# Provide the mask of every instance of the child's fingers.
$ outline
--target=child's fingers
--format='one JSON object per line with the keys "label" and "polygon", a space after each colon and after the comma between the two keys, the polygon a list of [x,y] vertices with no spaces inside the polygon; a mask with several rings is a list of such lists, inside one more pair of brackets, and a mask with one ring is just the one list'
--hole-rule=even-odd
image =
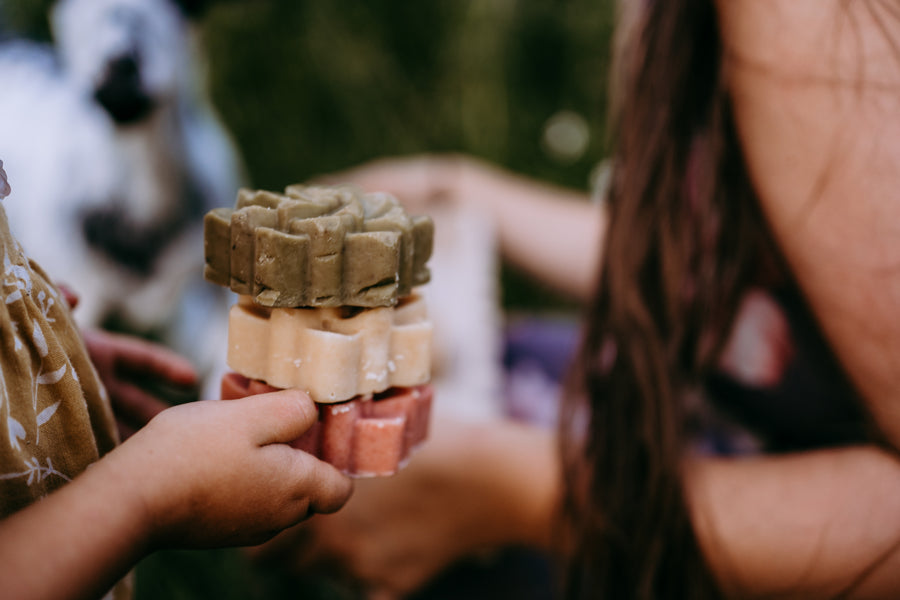
{"label": "child's fingers", "polygon": [[116,416],[122,418],[131,424],[141,427],[162,411],[170,406],[137,386],[126,382],[118,382],[107,389]]}
{"label": "child's fingers", "polygon": [[[333,513],[339,509],[347,502],[353,489],[352,481],[331,465],[310,455],[305,455],[310,460],[303,460],[304,468],[311,470],[312,476],[311,481],[316,482],[314,490],[310,493],[307,482],[304,492],[309,498],[309,505],[310,513],[318,513],[322,514]],[[300,453],[300,449],[292,451]]]}
{"label": "child's fingers", "polygon": [[185,387],[195,385],[198,379],[197,373],[190,361],[165,347],[139,338],[97,330],[88,330],[81,332],[96,365],[105,364],[114,372],[125,372],[160,378],[171,384]]}
{"label": "child's fingers", "polygon": [[252,396],[237,400],[228,400],[229,403],[237,403],[243,406],[245,423],[250,429],[254,442],[261,446],[276,443],[288,443],[294,441],[312,426],[318,418],[318,412],[314,403],[307,394],[297,389],[287,389],[274,392]]}
{"label": "child's fingers", "polygon": [[198,379],[196,371],[190,361],[174,352],[159,345],[146,342],[142,340],[124,338],[119,340],[121,350],[116,357],[118,365],[133,372],[139,372],[160,377],[171,384],[189,386],[196,384]]}

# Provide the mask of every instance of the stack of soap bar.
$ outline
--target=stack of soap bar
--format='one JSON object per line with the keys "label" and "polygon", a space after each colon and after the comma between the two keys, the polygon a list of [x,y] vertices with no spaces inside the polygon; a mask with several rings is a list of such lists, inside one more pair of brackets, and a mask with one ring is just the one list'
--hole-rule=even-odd
{"label": "stack of soap bar", "polygon": [[[319,420],[300,438],[291,444],[295,447],[319,457],[345,472],[359,477],[393,475],[407,463],[411,455],[426,440],[432,397],[432,388],[428,384],[407,388],[392,388],[380,394],[360,396],[344,402],[320,405]],[[227,373],[222,380],[222,399],[237,399],[248,395],[271,392],[279,389],[256,380],[249,379],[236,373]]]}
{"label": "stack of soap bar", "polygon": [[297,185],[286,188],[285,195],[262,191],[240,190],[235,209],[221,208],[208,212],[204,219],[205,277],[242,295],[251,295],[259,305],[274,307],[390,306],[409,293],[413,287],[427,282],[431,276],[426,265],[433,248],[433,222],[428,216],[409,217],[396,199],[386,194],[362,194],[350,187],[307,187]]}
{"label": "stack of soap bar", "polygon": [[316,403],[342,401],[358,395],[381,392],[390,387],[420,385],[430,380],[432,325],[427,318],[424,300],[419,295],[411,295],[401,300],[397,307],[381,307],[362,310],[343,308],[276,308],[260,307],[244,296],[232,307],[229,317],[228,365],[237,372],[281,388],[298,387],[306,391]]}
{"label": "stack of soap bar", "polygon": [[431,279],[426,264],[432,253],[434,229],[430,218],[409,216],[392,195],[364,194],[349,186],[293,186],[281,194],[265,191],[240,190],[235,208],[211,210],[204,219],[205,277],[240,294],[229,315],[228,366],[234,370],[222,379],[222,399],[233,399],[283,388],[301,388],[319,405],[320,421],[292,445],[316,455],[352,476],[390,475],[402,467],[427,435],[432,395],[430,380],[432,326],[423,299],[413,288]]}

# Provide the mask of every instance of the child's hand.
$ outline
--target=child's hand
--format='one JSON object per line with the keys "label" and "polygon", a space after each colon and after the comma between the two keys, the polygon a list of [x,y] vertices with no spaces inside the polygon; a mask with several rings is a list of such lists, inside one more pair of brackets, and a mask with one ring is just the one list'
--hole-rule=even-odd
{"label": "child's hand", "polygon": [[98,330],[83,331],[83,337],[91,358],[108,393],[117,421],[121,438],[126,439],[169,405],[146,390],[141,384],[151,383],[158,388],[160,384],[186,390],[196,385],[198,376],[189,361],[160,345],[134,337],[115,334]]}
{"label": "child's hand", "polygon": [[257,544],[314,513],[332,513],[345,503],[352,490],[351,481],[330,465],[286,444],[304,433],[317,419],[317,409],[307,395],[295,390],[286,390],[226,402],[214,400],[188,403],[164,410],[94,468],[113,469],[113,476],[121,480],[124,495],[143,509],[150,547],[202,547]]}

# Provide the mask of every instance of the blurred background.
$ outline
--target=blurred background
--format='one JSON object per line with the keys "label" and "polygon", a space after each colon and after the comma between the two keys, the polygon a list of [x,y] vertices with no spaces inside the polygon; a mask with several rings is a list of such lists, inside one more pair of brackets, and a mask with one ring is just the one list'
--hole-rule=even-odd
{"label": "blurred background", "polygon": [[[233,137],[247,168],[248,184],[271,190],[380,156],[445,151],[469,153],[520,173],[569,187],[587,190],[591,170],[604,158],[606,147],[607,82],[614,3],[585,0],[433,0],[411,3],[382,0],[346,3],[300,0],[213,0],[199,18],[200,37],[212,102]],[[46,13],[53,0],[5,0],[9,27],[36,38],[51,39]],[[554,306],[563,301],[504,267],[503,305],[514,308]]]}
{"label": "blurred background", "polygon": [[[383,156],[445,151],[468,153],[530,177],[586,191],[593,171],[606,155],[607,88],[614,3],[583,0],[464,0],[333,2],[307,0],[224,0],[208,3],[195,24],[205,81],[211,101],[245,165],[247,185],[271,190]],[[161,553],[148,558],[138,569],[138,598],[351,598],[353,591],[331,581],[290,579],[249,565],[234,551]],[[500,302],[505,312],[573,312],[576,307],[506,265],[500,265]],[[52,0],[1,0],[2,34],[50,42],[51,32],[47,17]],[[505,588],[497,596],[528,598]],[[528,575],[518,574],[520,583],[528,585]]]}

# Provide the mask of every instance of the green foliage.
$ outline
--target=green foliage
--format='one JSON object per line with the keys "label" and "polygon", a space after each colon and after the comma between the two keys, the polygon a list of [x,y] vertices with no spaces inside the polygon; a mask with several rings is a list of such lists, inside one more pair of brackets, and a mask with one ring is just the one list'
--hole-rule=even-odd
{"label": "green foliage", "polygon": [[48,12],[53,0],[0,0],[0,25],[7,27],[13,32],[40,41],[49,41],[51,37],[50,27],[48,19]]}
{"label": "green foliage", "polygon": [[[608,5],[583,1],[441,0],[409,3],[380,1],[361,3],[316,2],[309,0],[228,2],[213,9],[204,23],[210,60],[210,82],[214,99],[245,155],[253,185],[275,188],[378,156],[418,152],[459,151],[481,156],[520,172],[576,187],[586,186],[588,172],[603,156],[611,15]],[[574,162],[560,163],[544,152],[540,141],[546,121],[559,110],[571,110],[586,118],[592,138],[588,151]]]}
{"label": "green foliage", "polygon": [[135,591],[134,600],[206,600],[213,598],[220,600],[264,600],[298,598],[309,600],[353,600],[358,597],[348,586],[322,576],[293,577],[288,575],[285,570],[275,567],[271,568],[250,561],[240,549],[223,549],[219,550],[173,550],[156,552],[143,560],[135,570]]}
{"label": "green foliage", "polygon": [[[215,102],[246,158],[252,185],[275,188],[378,156],[428,151],[456,151],[474,154],[526,174],[573,187],[585,187],[589,171],[604,155],[607,79],[613,3],[582,0],[462,0],[335,2],[308,0],[214,0],[200,25],[209,63],[209,82]],[[558,161],[542,149],[541,136],[548,119],[560,110],[571,110],[585,118],[591,135],[588,150],[575,161]],[[0,0],[8,24],[19,32],[44,40],[50,36],[46,13],[53,0]]]}
{"label": "green foliage", "polygon": [[[381,156],[450,151],[472,154],[533,177],[585,190],[591,169],[605,156],[607,89],[613,4],[573,0],[432,0],[428,2],[326,2],[307,0],[232,1],[215,7],[204,20],[205,42],[210,62],[210,84],[215,103],[231,129],[247,163],[251,185],[272,190]],[[559,160],[541,142],[549,118],[561,111],[573,111],[586,121],[590,143],[581,155]],[[559,299],[505,268],[503,287],[507,307],[541,307],[559,304]]]}

